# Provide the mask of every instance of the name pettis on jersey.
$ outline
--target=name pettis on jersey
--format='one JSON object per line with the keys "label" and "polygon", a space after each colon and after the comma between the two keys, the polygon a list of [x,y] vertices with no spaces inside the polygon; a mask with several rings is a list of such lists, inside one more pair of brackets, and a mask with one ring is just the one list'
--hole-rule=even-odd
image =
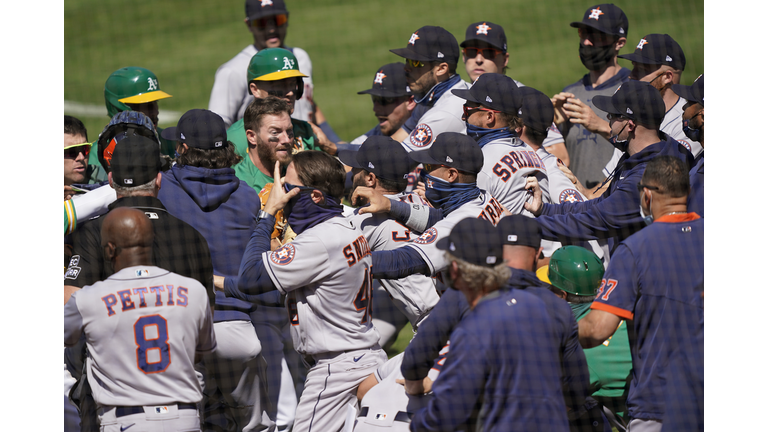
{"label": "name pettis on jersey", "polygon": [[504,212],[504,208],[495,198],[491,197],[489,201],[478,216],[478,217],[486,220],[490,222],[495,226],[501,218]]}
{"label": "name pettis on jersey", "polygon": [[371,251],[368,243],[364,236],[361,235],[354,241],[343,248],[343,255],[347,258],[348,266],[351,267],[366,256],[371,255]]}
{"label": "name pettis on jersey", "polygon": [[503,182],[507,182],[512,174],[516,173],[519,169],[526,168],[536,168],[546,173],[546,169],[543,162],[537,154],[533,151],[515,151],[513,150],[501,158],[498,163],[495,164],[492,170]]}
{"label": "name pettis on jersey", "polygon": [[[121,311],[128,311],[136,308],[136,301],[138,301],[138,308],[144,308],[148,307],[147,301],[151,302],[154,298],[153,306],[179,306],[186,307],[188,303],[188,289],[181,286],[175,287],[175,290],[173,285],[144,287],[122,290],[111,293],[101,298],[103,300],[109,316],[115,315],[115,307],[119,302]],[[176,299],[174,301],[174,292],[175,291]]]}

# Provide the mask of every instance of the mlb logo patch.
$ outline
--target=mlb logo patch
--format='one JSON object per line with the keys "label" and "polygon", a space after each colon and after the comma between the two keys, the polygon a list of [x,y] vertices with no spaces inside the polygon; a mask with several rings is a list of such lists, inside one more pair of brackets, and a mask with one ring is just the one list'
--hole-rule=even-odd
{"label": "mlb logo patch", "polygon": [[137,277],[145,277],[149,276],[149,271],[146,269],[135,270],[136,276]]}
{"label": "mlb logo patch", "polygon": [[387,414],[381,413],[377,413],[374,418],[374,420],[381,421],[382,421],[386,420],[387,416]]}
{"label": "mlb logo patch", "polygon": [[154,410],[156,414],[166,414],[170,411],[169,410],[167,406],[157,406],[159,407],[154,407]]}

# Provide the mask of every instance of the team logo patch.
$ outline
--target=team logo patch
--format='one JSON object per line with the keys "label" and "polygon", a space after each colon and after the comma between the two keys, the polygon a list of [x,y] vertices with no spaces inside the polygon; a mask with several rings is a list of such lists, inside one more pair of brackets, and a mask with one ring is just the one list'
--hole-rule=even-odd
{"label": "team logo patch", "polygon": [[374,83],[378,84],[383,85],[383,79],[387,77],[386,76],[383,72],[383,70],[382,70],[378,72],[377,71],[374,81]]}
{"label": "team logo patch", "polygon": [[483,24],[476,26],[477,30],[476,34],[478,35],[481,34],[487,35],[489,30],[491,30],[491,26],[490,28],[485,22]]}
{"label": "team logo patch", "polygon": [[282,69],[283,70],[290,70],[294,69],[294,62],[293,60],[286,57],[284,57],[284,65]]}
{"label": "team logo patch", "polygon": [[669,62],[673,61],[673,60],[668,54],[665,59],[665,61]]}
{"label": "team logo patch", "polygon": [[275,264],[280,265],[286,265],[293,261],[295,254],[295,247],[289,243],[270,253],[269,257],[271,261]]}
{"label": "team logo patch", "polygon": [[153,91],[158,89],[157,86],[157,80],[150,77],[148,77],[148,90],[146,91]]}
{"label": "team logo patch", "polygon": [[410,38],[408,43],[412,45],[415,45],[415,41],[419,39],[419,37],[417,34],[417,32],[414,32]]}
{"label": "team logo patch", "polygon": [[690,152],[692,152],[692,149],[691,144],[684,140],[678,140],[678,142],[682,145]]}
{"label": "team logo patch", "polygon": [[643,38],[643,40],[642,38],[636,48],[642,50],[644,45],[649,43]]}
{"label": "team logo patch", "polygon": [[589,17],[587,18],[592,19],[599,20],[600,15],[602,15],[605,13],[601,11],[599,7],[591,10],[591,13]]}
{"label": "team logo patch", "polygon": [[433,227],[428,230],[424,232],[421,236],[414,240],[413,242],[417,244],[421,244],[425,245],[433,243],[437,238],[438,234],[437,229]]}
{"label": "team logo patch", "polygon": [[431,128],[425,124],[420,124],[412,131],[411,136],[411,143],[417,147],[423,147],[428,145],[431,143],[433,136]]}
{"label": "team logo patch", "polygon": [[273,5],[273,2],[270,0],[261,0],[261,7],[263,7]]}
{"label": "team logo patch", "polygon": [[572,189],[565,189],[560,193],[559,198],[559,203],[566,203],[583,202],[581,196],[576,190]]}

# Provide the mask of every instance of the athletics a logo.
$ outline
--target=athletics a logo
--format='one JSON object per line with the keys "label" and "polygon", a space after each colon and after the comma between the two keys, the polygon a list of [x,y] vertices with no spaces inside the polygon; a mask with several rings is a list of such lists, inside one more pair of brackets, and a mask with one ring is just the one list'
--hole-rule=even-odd
{"label": "athletics a logo", "polygon": [[146,91],[155,91],[158,89],[157,84],[158,86],[157,80],[150,77],[148,77],[148,90]]}
{"label": "athletics a logo", "polygon": [[284,57],[284,65],[282,69],[283,70],[287,70],[285,69],[291,70],[289,69],[294,69],[294,61],[286,57]]}

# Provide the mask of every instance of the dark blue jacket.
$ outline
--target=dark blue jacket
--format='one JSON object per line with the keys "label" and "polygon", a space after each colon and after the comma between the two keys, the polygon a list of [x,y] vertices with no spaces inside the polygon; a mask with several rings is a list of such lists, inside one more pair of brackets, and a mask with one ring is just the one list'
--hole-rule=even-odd
{"label": "dark blue jacket", "polygon": [[688,212],[694,212],[703,218],[704,216],[704,162],[703,151],[696,163],[689,173],[691,191],[688,200]]}
{"label": "dark blue jacket", "polygon": [[[238,275],[241,260],[252,231],[255,227],[260,209],[260,200],[256,191],[237,178],[232,168],[211,169],[176,165],[163,174],[160,191],[158,197],[172,215],[187,222],[201,233],[208,243],[214,270],[214,274],[226,277],[234,277]],[[253,304],[240,299],[228,298],[221,292],[217,291],[214,315],[214,322],[234,320],[250,320],[249,313],[253,308]]]}
{"label": "dark blue jacket", "polygon": [[535,295],[524,290],[512,289],[492,293],[483,298],[461,321],[450,336],[451,345],[447,363],[433,386],[434,395],[427,407],[415,413],[410,426],[412,431],[451,431],[471,425],[482,431],[569,431],[569,425],[561,389],[561,373],[559,353],[559,331],[555,322],[549,317],[545,303]]}
{"label": "dark blue jacket", "polygon": [[690,152],[676,140],[668,139],[651,145],[631,156],[626,153],[619,162],[607,191],[601,197],[583,202],[555,204],[543,204],[542,214],[536,219],[542,230],[542,237],[548,240],[560,241],[565,244],[572,244],[576,241],[604,239],[610,239],[609,243],[612,249],[622,240],[646,226],[639,212],[640,200],[636,185],[641,179],[648,161],[659,155],[669,155],[677,157],[686,162],[688,166],[693,166],[693,158]]}

